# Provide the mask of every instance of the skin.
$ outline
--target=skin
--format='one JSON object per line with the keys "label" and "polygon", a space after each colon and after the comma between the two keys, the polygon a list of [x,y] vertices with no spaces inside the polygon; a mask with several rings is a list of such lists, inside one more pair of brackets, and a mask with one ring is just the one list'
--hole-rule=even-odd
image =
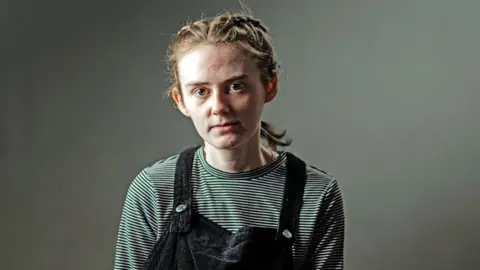
{"label": "skin", "polygon": [[[178,59],[178,73],[180,89],[174,89],[172,95],[180,111],[187,117],[191,119],[198,133],[205,143],[204,149],[206,160],[210,165],[220,170],[228,172],[242,172],[251,170],[265,165],[277,157],[277,153],[261,144],[260,133],[260,122],[264,104],[272,101],[275,97],[278,89],[276,76],[266,87],[263,83],[255,60],[232,46],[224,45],[205,44],[194,47]],[[231,129],[227,131],[213,127],[220,124],[237,122]]]}

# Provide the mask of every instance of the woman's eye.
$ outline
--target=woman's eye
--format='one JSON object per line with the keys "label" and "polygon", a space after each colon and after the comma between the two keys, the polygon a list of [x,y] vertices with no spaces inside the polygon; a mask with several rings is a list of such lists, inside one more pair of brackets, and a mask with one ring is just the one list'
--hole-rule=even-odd
{"label": "woman's eye", "polygon": [[240,91],[245,89],[245,84],[241,83],[234,83],[230,85],[230,90],[236,91]]}
{"label": "woman's eye", "polygon": [[203,88],[198,88],[200,89],[196,89],[194,92],[195,95],[200,96],[204,96],[207,92],[207,90]]}

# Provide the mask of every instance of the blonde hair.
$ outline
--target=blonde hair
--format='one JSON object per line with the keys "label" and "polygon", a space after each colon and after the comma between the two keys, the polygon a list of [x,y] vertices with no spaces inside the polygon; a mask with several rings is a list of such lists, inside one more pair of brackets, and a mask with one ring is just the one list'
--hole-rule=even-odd
{"label": "blonde hair", "polygon": [[[224,12],[214,17],[208,18],[204,18],[185,24],[177,33],[169,48],[167,56],[168,66],[170,73],[171,86],[167,90],[166,95],[171,96],[173,90],[178,89],[181,95],[181,90],[178,73],[178,61],[181,56],[194,47],[201,44],[227,44],[232,45],[244,52],[248,54],[257,61],[257,66],[260,71],[262,81],[266,87],[278,72],[278,63],[275,51],[273,45],[273,41],[267,27],[261,22],[250,15],[240,13]],[[291,140],[281,141],[286,133],[286,129],[282,132],[276,132],[273,126],[265,121],[261,121],[261,137],[267,140],[269,146],[275,149],[278,146],[290,146]]]}

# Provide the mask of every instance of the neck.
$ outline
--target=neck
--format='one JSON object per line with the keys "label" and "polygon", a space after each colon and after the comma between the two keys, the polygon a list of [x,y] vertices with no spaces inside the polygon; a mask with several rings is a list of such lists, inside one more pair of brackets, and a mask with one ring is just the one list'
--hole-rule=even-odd
{"label": "neck", "polygon": [[258,138],[252,139],[244,145],[230,149],[219,149],[209,144],[205,143],[204,152],[206,161],[213,167],[219,170],[232,173],[249,171],[266,165],[274,160],[278,155],[275,151],[260,144],[260,140],[259,136],[253,136]]}

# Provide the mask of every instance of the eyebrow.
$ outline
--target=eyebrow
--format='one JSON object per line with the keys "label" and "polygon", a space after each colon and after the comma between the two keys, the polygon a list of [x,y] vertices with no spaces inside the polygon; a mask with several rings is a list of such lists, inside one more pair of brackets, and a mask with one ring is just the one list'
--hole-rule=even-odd
{"label": "eyebrow", "polygon": [[[237,80],[247,79],[248,77],[248,75],[246,74],[240,74],[242,75],[235,76],[228,79],[222,82],[223,83],[230,83]],[[189,87],[194,86],[204,85],[208,84],[208,82],[194,81],[190,82],[188,82],[185,86]]]}

